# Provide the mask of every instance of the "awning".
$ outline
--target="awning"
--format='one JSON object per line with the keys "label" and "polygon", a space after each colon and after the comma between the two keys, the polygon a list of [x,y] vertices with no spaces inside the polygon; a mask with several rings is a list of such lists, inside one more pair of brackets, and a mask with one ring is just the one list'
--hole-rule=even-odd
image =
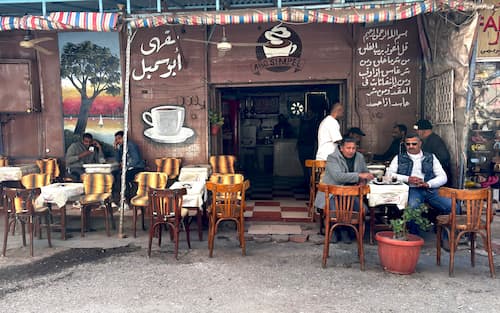
{"label": "awning", "polygon": [[19,17],[0,17],[0,31],[17,30],[77,30],[100,31],[114,31],[117,27],[119,14],[115,13],[81,12],[54,12],[46,16],[30,16],[30,15]]}
{"label": "awning", "polygon": [[127,19],[133,28],[155,27],[165,25],[177,24],[192,25],[209,25],[244,24],[278,22],[309,23],[369,23],[386,22],[407,19],[420,14],[442,11],[472,11],[483,7],[471,1],[437,0],[426,0],[407,3],[377,4],[369,4],[359,5],[346,3],[344,7],[328,7],[320,9],[294,8],[270,8],[204,12],[172,13],[164,13],[156,15],[138,16]]}

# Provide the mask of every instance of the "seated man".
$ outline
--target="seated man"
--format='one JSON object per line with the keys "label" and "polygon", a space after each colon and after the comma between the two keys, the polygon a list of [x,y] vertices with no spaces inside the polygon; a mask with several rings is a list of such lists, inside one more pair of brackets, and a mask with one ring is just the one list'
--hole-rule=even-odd
{"label": "seated man", "polygon": [[76,182],[81,182],[81,176],[85,171],[82,164],[99,163],[105,163],[105,159],[102,148],[99,142],[93,139],[93,137],[90,133],[86,133],[82,135],[82,142],[75,142],[70,145],[67,150],[65,160],[67,171],[71,178]]}
{"label": "seated man", "polygon": [[373,155],[373,160],[378,161],[390,161],[397,155],[406,151],[404,141],[407,131],[407,127],[403,124],[398,124],[393,127],[392,134],[393,139],[387,151],[382,154],[377,154]]}
{"label": "seated man", "polygon": [[[351,185],[364,184],[375,177],[368,171],[365,160],[362,154],[356,151],[357,148],[356,139],[348,137],[341,141],[338,149],[328,156],[325,172],[322,182],[323,183],[331,185]],[[350,243],[351,239],[345,230],[339,233],[335,233],[332,239],[332,242],[336,242],[342,238],[346,243]],[[315,201],[315,206],[318,208],[324,208],[325,204],[325,196],[323,192],[318,192]],[[334,210],[334,200],[330,204],[330,210]],[[357,204],[357,208],[359,209],[359,204]]]}
{"label": "seated man", "polygon": [[344,136],[345,137],[347,137],[355,139],[357,146],[357,152],[364,154],[366,153],[365,149],[360,148],[361,144],[362,137],[366,136],[366,135],[360,128],[356,127],[350,127],[347,132]]}
{"label": "seated man", "polygon": [[[132,189],[132,183],[137,173],[144,171],[145,163],[141,156],[138,146],[134,142],[129,139],[127,142],[126,169],[125,180],[126,186],[125,197],[128,199],[132,197],[135,193]],[[115,133],[114,150],[115,148],[115,159],[120,165],[122,161],[123,149],[123,139],[124,131],[119,131]],[[113,193],[116,195],[121,189],[121,165],[119,170],[114,173]],[[117,198],[116,196],[113,198]]]}
{"label": "seated man", "polygon": [[[397,175],[398,179],[409,184],[409,189],[408,208],[415,208],[424,202],[429,204],[433,208],[439,211],[439,214],[449,214],[451,207],[451,199],[440,197],[438,194],[438,188],[444,185],[447,181],[447,177],[440,162],[434,154],[422,151],[422,139],[415,133],[411,133],[406,136],[405,143],[407,152],[403,153],[398,156],[395,156],[387,170],[389,176]],[[410,225],[410,233],[418,234],[418,229],[416,225]]]}

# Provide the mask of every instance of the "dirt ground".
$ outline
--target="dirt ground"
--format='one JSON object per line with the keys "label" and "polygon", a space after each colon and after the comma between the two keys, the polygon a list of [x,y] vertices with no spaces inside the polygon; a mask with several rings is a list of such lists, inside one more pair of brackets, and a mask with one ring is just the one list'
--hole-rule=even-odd
{"label": "dirt ground", "polygon": [[[140,230],[140,237],[121,239],[105,236],[103,232],[90,233],[83,240],[75,232],[74,237],[64,242],[55,237],[53,249],[47,247],[46,240],[36,240],[35,258],[30,258],[28,249],[20,247],[20,242],[11,242],[7,257],[0,257],[0,312],[265,312],[497,312],[500,305],[500,279],[490,279],[486,257],[478,255],[475,269],[470,267],[468,246],[462,246],[457,256],[455,278],[448,277],[448,254],[444,252],[441,268],[435,265],[435,249],[432,232],[425,235],[426,242],[415,274],[404,276],[384,272],[379,263],[376,247],[366,244],[366,271],[360,271],[355,244],[332,244],[327,269],[321,267],[322,244],[305,243],[247,242],[247,256],[242,256],[234,230],[226,229],[216,237],[214,258],[209,258],[206,239],[202,242],[192,238],[192,249],[188,250],[185,240],[181,240],[178,260],[173,259],[173,245],[167,240],[160,248],[154,243],[152,258],[147,257],[147,236]],[[500,261],[497,257],[496,262],[498,272]]]}

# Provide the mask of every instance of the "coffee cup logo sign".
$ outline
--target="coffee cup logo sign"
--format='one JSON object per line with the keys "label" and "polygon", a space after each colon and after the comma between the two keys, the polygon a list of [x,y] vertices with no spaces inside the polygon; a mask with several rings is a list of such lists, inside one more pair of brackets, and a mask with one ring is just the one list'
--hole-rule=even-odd
{"label": "coffee cup logo sign", "polygon": [[252,65],[252,72],[258,76],[263,69],[274,72],[285,72],[292,69],[296,72],[302,69],[303,63],[300,58],[302,51],[302,43],[297,33],[291,29],[281,24],[279,24],[263,32],[257,42],[263,45],[261,45],[256,47],[256,55],[258,62]]}

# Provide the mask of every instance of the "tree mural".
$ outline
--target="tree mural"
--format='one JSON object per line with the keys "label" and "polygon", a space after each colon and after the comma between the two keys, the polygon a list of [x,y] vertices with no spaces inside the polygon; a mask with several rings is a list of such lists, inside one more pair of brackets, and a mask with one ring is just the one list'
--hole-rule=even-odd
{"label": "tree mural", "polygon": [[84,133],[86,128],[89,112],[96,97],[105,92],[110,95],[115,96],[120,93],[120,82],[121,82],[119,57],[112,55],[109,48],[93,44],[90,40],[78,44],[68,43],[64,45],[61,57],[61,78],[67,78],[80,94],[81,98],[81,103],[77,122],[75,128],[74,133],[80,135]]}

